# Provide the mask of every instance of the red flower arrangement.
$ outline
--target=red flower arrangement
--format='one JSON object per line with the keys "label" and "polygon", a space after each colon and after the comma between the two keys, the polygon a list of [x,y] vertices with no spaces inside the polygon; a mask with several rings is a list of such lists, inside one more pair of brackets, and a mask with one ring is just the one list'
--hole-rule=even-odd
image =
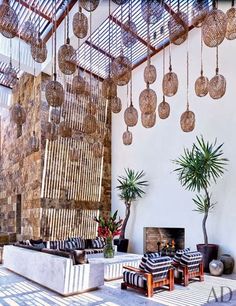
{"label": "red flower arrangement", "polygon": [[100,216],[98,217],[100,218],[95,217],[94,220],[99,223],[98,228],[98,236],[102,237],[106,239],[109,238],[113,238],[118,235],[120,235],[123,220],[119,218],[118,222],[116,219],[117,219],[118,209],[113,215],[108,218],[104,218]]}

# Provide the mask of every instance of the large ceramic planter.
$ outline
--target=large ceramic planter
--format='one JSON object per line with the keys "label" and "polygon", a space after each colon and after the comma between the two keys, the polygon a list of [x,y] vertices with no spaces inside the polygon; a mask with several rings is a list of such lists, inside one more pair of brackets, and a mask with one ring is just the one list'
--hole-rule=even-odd
{"label": "large ceramic planter", "polygon": [[120,239],[114,239],[114,244],[117,245],[117,251],[119,252],[123,252],[127,253],[129,241],[129,239],[124,239],[118,240]]}
{"label": "large ceramic planter", "polygon": [[197,250],[203,254],[204,272],[209,272],[209,264],[212,260],[217,259],[218,254],[218,250],[219,246],[215,244],[207,244],[209,245],[203,244],[197,244]]}
{"label": "large ceramic planter", "polygon": [[227,254],[222,254],[220,258],[220,260],[223,264],[224,265],[224,269],[223,273],[226,274],[231,274],[233,273],[234,265],[234,259],[231,255]]}

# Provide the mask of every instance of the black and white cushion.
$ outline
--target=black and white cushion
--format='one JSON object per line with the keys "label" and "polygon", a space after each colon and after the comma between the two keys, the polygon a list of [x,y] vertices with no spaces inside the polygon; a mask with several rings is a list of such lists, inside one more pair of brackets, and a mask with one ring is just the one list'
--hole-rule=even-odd
{"label": "black and white cushion", "polygon": [[[65,241],[63,240],[57,240],[55,241],[49,241],[49,248],[51,249],[55,249],[60,250],[65,248]],[[48,244],[47,245],[48,247]]]}
{"label": "black and white cushion", "polygon": [[139,269],[144,270],[145,270],[147,260],[150,258],[155,258],[160,257],[160,254],[158,252],[154,252],[152,253],[145,253],[142,258],[139,266]]}
{"label": "black and white cushion", "polygon": [[176,266],[180,264],[181,258],[183,255],[189,252],[190,252],[190,248],[184,248],[186,249],[178,250],[177,250],[173,259],[173,264]]}
{"label": "black and white cushion", "polygon": [[65,243],[65,249],[68,250],[75,250],[76,249],[76,245],[74,241],[66,240]]}
{"label": "black and white cushion", "polygon": [[199,265],[201,262],[203,258],[202,254],[200,252],[196,251],[192,252],[189,252],[183,255],[182,254],[181,261],[181,265],[186,266],[187,266],[190,272],[199,271]]}
{"label": "black and white cushion", "polygon": [[147,287],[147,283],[145,277],[144,279],[143,275],[136,272],[130,271],[124,271],[123,274],[123,278],[124,282],[125,282],[132,285],[137,286],[135,287],[145,288]]}
{"label": "black and white cushion", "polygon": [[106,243],[104,238],[102,237],[96,237],[96,239],[93,239],[91,240],[92,248],[96,249],[100,249],[104,248],[104,247]]}
{"label": "black and white cushion", "polygon": [[157,279],[162,279],[167,277],[167,274],[169,270],[171,267],[172,260],[169,256],[165,256],[161,257],[162,256],[154,258],[149,258],[146,263],[145,271],[151,273],[153,276],[154,280]]}
{"label": "black and white cushion", "polygon": [[71,237],[73,238],[69,238],[68,240],[74,242],[76,247],[76,249],[81,249],[79,250],[85,249],[85,240],[83,238],[79,237]]}

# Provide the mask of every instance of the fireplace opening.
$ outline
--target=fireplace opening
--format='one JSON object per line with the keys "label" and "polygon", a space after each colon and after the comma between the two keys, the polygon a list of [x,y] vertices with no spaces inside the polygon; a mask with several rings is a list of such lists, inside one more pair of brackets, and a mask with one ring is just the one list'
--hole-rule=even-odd
{"label": "fireplace opening", "polygon": [[174,256],[176,251],[180,249],[184,249],[185,245],[185,229],[183,228],[170,228],[150,227],[145,227],[144,230],[144,253],[149,252],[159,252],[162,256],[166,255],[170,256]]}

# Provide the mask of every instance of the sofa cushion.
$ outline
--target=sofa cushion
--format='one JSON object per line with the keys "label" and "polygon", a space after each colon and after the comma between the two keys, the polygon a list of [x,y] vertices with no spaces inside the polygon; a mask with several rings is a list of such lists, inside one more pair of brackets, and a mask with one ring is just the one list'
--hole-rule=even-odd
{"label": "sofa cushion", "polygon": [[123,274],[123,278],[124,282],[125,282],[132,285],[137,286],[135,287],[145,288],[147,287],[147,283],[145,278],[142,274],[131,271],[124,271]]}
{"label": "sofa cushion", "polygon": [[196,251],[192,252],[189,252],[184,254],[181,258],[181,265],[188,266],[189,271],[198,271],[199,269],[199,264],[201,263],[203,256],[200,252]]}
{"label": "sofa cushion", "polygon": [[172,259],[168,256],[159,256],[161,257],[152,258],[148,258],[147,262],[146,263],[145,271],[150,273],[153,275],[154,279],[162,279],[167,277],[167,274],[169,270],[171,267]]}
{"label": "sofa cushion", "polygon": [[96,237],[96,239],[92,239],[91,241],[92,245],[92,248],[96,249],[100,249],[104,248],[104,247],[106,243],[105,239],[102,237]]}
{"label": "sofa cushion", "polygon": [[156,258],[160,256],[161,255],[157,252],[150,252],[152,253],[148,252],[150,253],[145,253],[142,258],[140,263],[139,267],[141,270],[145,270],[147,260],[150,258]]}
{"label": "sofa cushion", "polygon": [[80,237],[72,237],[67,240],[74,242],[75,244],[76,249],[82,250],[85,249],[85,239],[84,239]]}
{"label": "sofa cushion", "polygon": [[184,248],[186,249],[178,250],[177,250],[173,259],[173,264],[176,266],[180,264],[181,258],[183,255],[189,252],[190,252],[190,248]]}

